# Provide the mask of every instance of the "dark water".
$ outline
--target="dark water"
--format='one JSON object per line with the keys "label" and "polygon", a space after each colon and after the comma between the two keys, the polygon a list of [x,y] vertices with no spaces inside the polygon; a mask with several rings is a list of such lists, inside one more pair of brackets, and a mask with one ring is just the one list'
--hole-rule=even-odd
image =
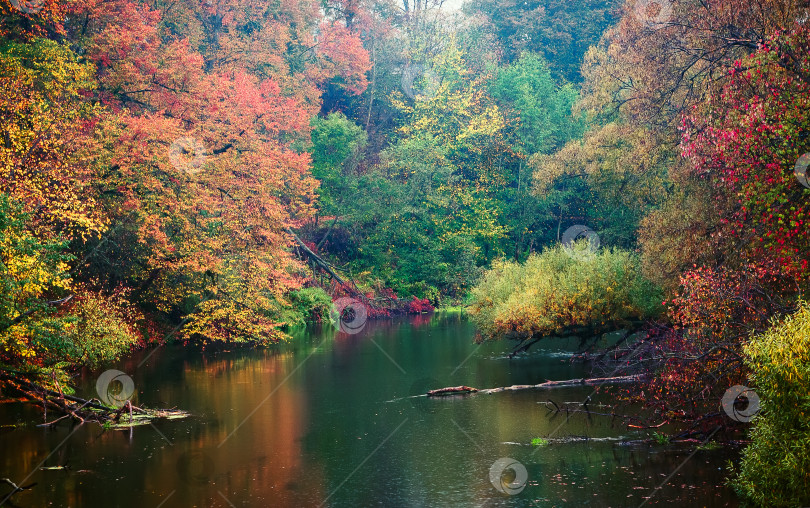
{"label": "dark water", "polygon": [[[212,353],[172,347],[139,353],[116,367],[133,377],[138,405],[183,408],[194,414],[190,419],[160,422],[127,430],[105,430],[94,424],[75,426],[66,421],[53,429],[37,428],[43,416],[28,407],[11,404],[0,405],[0,423],[28,422],[24,428],[0,427],[0,477],[37,485],[31,490],[15,494],[8,506],[167,507],[289,506],[404,507],[441,506],[639,506],[652,494],[646,506],[737,506],[735,495],[723,484],[725,462],[738,459],[734,451],[695,451],[694,446],[661,446],[632,442],[649,436],[648,431],[633,431],[604,417],[551,415],[540,402],[582,401],[593,389],[584,388],[477,395],[440,400],[408,397],[432,388],[465,384],[482,388],[580,377],[583,366],[568,362],[564,353],[577,345],[572,342],[554,342],[517,361],[504,357],[509,344],[473,345],[473,327],[457,314],[370,323],[360,335],[339,335],[333,330],[301,333],[294,342],[277,349]],[[524,490],[512,496],[498,491],[490,481],[490,468],[498,458],[512,458],[525,466],[528,477]],[[83,377],[80,395],[94,396],[97,371]],[[531,446],[535,437],[549,438],[548,446]],[[610,400],[603,394],[594,395],[592,406]],[[503,481],[510,482],[515,471],[507,468]],[[60,470],[41,470],[40,466],[68,466]],[[0,484],[0,500],[9,490]]]}

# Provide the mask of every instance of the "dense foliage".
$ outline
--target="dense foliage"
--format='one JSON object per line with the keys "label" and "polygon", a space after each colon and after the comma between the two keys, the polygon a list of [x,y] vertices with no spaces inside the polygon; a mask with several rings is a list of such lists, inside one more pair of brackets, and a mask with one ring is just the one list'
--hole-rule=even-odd
{"label": "dense foliage", "polygon": [[117,358],[128,350],[138,339],[138,335],[131,325],[137,318],[136,313],[121,295],[103,295],[85,288],[71,279],[67,268],[74,258],[66,252],[66,242],[55,239],[46,243],[37,239],[30,233],[31,217],[24,213],[21,206],[4,195],[0,195],[0,334],[0,365],[10,365],[36,372],[67,362],[94,365]]}
{"label": "dense foliage", "polygon": [[760,398],[761,410],[754,420],[751,435],[753,442],[744,452],[739,475],[734,481],[734,486],[744,495],[761,505],[774,506],[802,506],[810,503],[810,456],[807,452],[810,441],[810,395],[807,388],[810,383],[810,307],[804,302],[796,313],[776,322],[763,334],[753,338],[745,348],[746,363],[753,373],[752,380]]}
{"label": "dense foliage", "polygon": [[525,263],[499,262],[484,277],[472,293],[471,316],[486,337],[527,339],[536,336],[561,335],[574,331],[585,335],[625,327],[633,328],[633,323],[654,318],[661,308],[660,292],[641,276],[638,256],[617,248],[591,252],[588,242],[579,242],[569,247],[554,247],[529,257]]}

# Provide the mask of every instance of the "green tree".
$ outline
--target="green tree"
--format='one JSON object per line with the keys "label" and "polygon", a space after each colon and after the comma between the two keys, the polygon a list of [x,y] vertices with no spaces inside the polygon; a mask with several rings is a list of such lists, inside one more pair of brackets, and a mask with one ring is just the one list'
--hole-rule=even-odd
{"label": "green tree", "polygon": [[312,174],[321,182],[318,192],[321,212],[328,214],[339,214],[343,212],[343,200],[353,192],[352,188],[356,183],[355,169],[367,143],[367,136],[365,131],[341,113],[331,113],[325,117],[316,117],[311,120],[312,132],[311,136]]}
{"label": "green tree", "polygon": [[493,97],[511,108],[513,114],[509,119],[517,125],[515,128],[520,147],[526,154],[549,153],[560,148],[569,140],[581,136],[585,127],[584,116],[572,117],[572,109],[577,97],[577,91],[569,84],[558,85],[552,76],[547,64],[540,55],[532,53],[524,53],[516,62],[500,70],[490,89]]}
{"label": "green tree", "polygon": [[615,21],[613,15],[620,2],[613,0],[588,0],[576,2],[560,0],[472,0],[465,4],[464,11],[470,14],[482,14],[488,19],[492,30],[504,51],[506,62],[514,62],[526,51],[541,53],[550,63],[555,76],[572,82],[581,82],[579,69],[583,56],[589,47],[597,43],[605,30]]}
{"label": "green tree", "polygon": [[355,232],[363,239],[359,252],[357,269],[371,271],[403,295],[429,296],[437,290],[459,298],[475,279],[477,273],[476,258],[482,243],[491,235],[498,235],[499,227],[490,210],[473,208],[482,204],[462,188],[444,149],[432,137],[420,136],[400,141],[380,154],[381,162],[374,169],[361,177],[358,187],[364,191],[352,201]]}
{"label": "green tree", "polygon": [[572,109],[578,95],[570,84],[559,84],[554,80],[546,62],[540,55],[526,52],[514,63],[499,70],[490,87],[491,92],[503,109],[508,120],[504,137],[508,147],[497,154],[503,181],[496,197],[502,204],[509,236],[504,243],[504,251],[514,253],[515,259],[521,258],[521,253],[532,250],[533,245],[547,245],[556,235],[550,234],[555,224],[559,227],[563,214],[571,214],[571,205],[576,203],[578,194],[567,189],[571,185],[558,185],[557,189],[533,196],[532,160],[560,149],[565,143],[582,135],[585,127],[584,115],[573,116]]}

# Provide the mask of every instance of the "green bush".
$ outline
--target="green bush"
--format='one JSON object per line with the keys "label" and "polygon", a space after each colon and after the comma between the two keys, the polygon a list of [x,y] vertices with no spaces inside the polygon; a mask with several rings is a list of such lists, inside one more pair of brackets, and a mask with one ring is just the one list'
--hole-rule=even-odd
{"label": "green bush", "polygon": [[600,328],[620,327],[631,322],[654,317],[661,307],[661,295],[658,288],[642,277],[637,256],[625,250],[614,248],[592,253],[585,241],[570,248],[560,246],[547,249],[540,254],[530,256],[524,264],[512,262],[497,262],[473,290],[470,311],[473,320],[484,337],[497,339],[552,335],[577,327]]}
{"label": "green bush", "polygon": [[797,313],[773,324],[764,334],[753,338],[744,350],[747,365],[752,371],[752,380],[761,405],[761,411],[754,419],[750,436],[753,442],[744,450],[740,470],[731,483],[739,494],[762,506],[810,506],[810,305],[802,301]]}
{"label": "green bush", "polygon": [[329,314],[332,303],[331,297],[320,287],[310,287],[292,291],[288,294],[288,298],[292,306],[291,310],[285,317],[287,322],[291,325],[300,325],[308,323],[315,323],[329,320]]}

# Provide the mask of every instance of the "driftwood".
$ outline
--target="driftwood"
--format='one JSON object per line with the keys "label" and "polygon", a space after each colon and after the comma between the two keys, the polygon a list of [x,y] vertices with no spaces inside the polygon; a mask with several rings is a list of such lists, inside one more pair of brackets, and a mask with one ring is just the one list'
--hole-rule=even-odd
{"label": "driftwood", "polygon": [[[81,423],[91,421],[115,427],[128,427],[150,423],[153,419],[174,419],[187,417],[188,413],[183,411],[170,409],[147,409],[138,407],[127,401],[119,408],[105,406],[97,399],[88,399],[62,393],[51,390],[25,379],[19,375],[14,375],[0,371],[0,381],[3,381],[21,395],[23,400],[27,399],[35,403],[41,403],[47,414],[47,409],[54,410],[64,415],[39,426],[50,426],[66,418],[71,418]],[[130,415],[127,423],[121,422],[121,416],[126,410]]]}
{"label": "driftwood", "polygon": [[549,389],[580,386],[596,386],[620,384],[640,382],[646,379],[646,376],[636,375],[630,375],[628,376],[622,376],[598,378],[587,378],[556,381],[549,381],[534,385],[514,385],[506,387],[500,387],[488,389],[481,389],[465,386],[448,387],[435,390],[431,390],[426,393],[428,397],[463,393],[476,394],[490,394],[511,391],[538,389]]}
{"label": "driftwood", "polygon": [[0,478],[0,483],[4,483],[10,485],[12,489],[4,498],[0,499],[0,504],[5,502],[18,492],[30,489],[38,483],[32,483],[24,486],[20,485],[20,487],[8,478]]}
{"label": "driftwood", "polygon": [[461,385],[463,386],[449,387],[433,390],[428,391],[426,395],[429,397],[451,395],[463,394],[468,393],[474,393],[479,391],[478,389],[471,387]]}

